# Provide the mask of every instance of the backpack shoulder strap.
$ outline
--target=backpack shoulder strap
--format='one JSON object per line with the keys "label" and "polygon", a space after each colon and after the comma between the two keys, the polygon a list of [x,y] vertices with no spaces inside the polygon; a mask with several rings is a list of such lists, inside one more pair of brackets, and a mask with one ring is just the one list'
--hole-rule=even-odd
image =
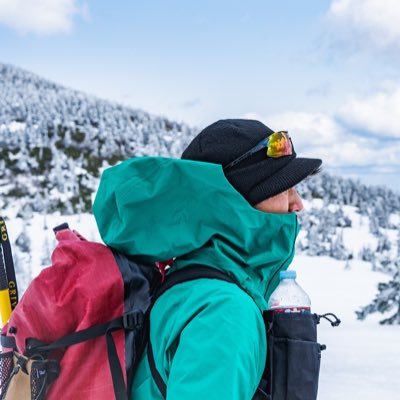
{"label": "backpack shoulder strap", "polygon": [[158,291],[155,296],[155,300],[159,298],[163,294],[172,287],[178,284],[193,280],[200,279],[217,279],[225,281],[232,283],[238,284],[234,278],[230,276],[226,273],[214,268],[200,265],[194,265],[189,267],[173,272],[167,275],[165,281],[160,287]]}
{"label": "backpack shoulder strap", "polygon": [[[197,279],[217,279],[236,284],[240,287],[234,278],[223,272],[214,268],[200,265],[195,265],[173,272],[166,276],[164,283],[160,287],[154,298],[153,304],[163,294],[172,287],[178,284]],[[166,398],[167,386],[156,367],[151,342],[149,337],[147,356],[152,376],[158,388],[164,399]]]}

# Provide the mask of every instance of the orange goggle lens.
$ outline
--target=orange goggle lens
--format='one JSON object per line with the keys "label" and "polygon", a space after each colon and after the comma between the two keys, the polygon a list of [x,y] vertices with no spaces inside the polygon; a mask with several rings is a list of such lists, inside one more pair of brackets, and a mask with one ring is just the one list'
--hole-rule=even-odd
{"label": "orange goggle lens", "polygon": [[291,141],[287,131],[280,131],[274,133],[268,137],[267,152],[267,156],[274,158],[278,158],[284,156],[293,155],[293,149]]}

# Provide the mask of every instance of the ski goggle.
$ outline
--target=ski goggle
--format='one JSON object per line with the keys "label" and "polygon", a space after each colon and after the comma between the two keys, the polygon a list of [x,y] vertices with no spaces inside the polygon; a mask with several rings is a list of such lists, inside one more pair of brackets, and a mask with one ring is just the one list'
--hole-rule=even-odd
{"label": "ski goggle", "polygon": [[293,154],[293,148],[291,140],[289,135],[287,131],[279,131],[275,132],[266,138],[261,141],[256,145],[248,151],[237,158],[222,168],[225,170],[232,167],[257,152],[264,148],[268,149],[267,150],[267,156],[273,158],[279,158],[284,156],[288,156]]}

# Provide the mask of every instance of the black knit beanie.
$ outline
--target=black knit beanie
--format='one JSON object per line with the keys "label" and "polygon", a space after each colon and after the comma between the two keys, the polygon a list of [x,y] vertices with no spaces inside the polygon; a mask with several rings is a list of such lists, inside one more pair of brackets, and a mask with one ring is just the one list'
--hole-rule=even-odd
{"label": "black knit beanie", "polygon": [[[225,176],[235,189],[253,206],[264,200],[280,193],[296,185],[320,167],[322,162],[320,159],[298,158],[295,152],[291,155],[278,158],[267,157],[266,150],[262,149],[227,170]],[[218,121],[207,127],[196,136],[183,153],[181,158],[218,164],[225,166],[249,150],[265,138],[275,132],[259,121],[242,119],[228,119]]]}

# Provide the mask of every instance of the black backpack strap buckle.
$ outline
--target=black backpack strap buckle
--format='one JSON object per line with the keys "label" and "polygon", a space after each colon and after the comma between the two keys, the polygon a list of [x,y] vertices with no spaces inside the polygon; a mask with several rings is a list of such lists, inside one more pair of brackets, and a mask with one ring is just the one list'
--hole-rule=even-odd
{"label": "black backpack strap buckle", "polygon": [[17,349],[15,337],[11,336],[1,335],[0,338],[0,343],[3,348],[8,348],[16,350]]}
{"label": "black backpack strap buckle", "polygon": [[21,355],[18,355],[14,353],[17,359],[16,363],[15,368],[22,370],[25,374],[28,374],[28,369],[27,371],[26,365],[29,359],[28,358]]}

